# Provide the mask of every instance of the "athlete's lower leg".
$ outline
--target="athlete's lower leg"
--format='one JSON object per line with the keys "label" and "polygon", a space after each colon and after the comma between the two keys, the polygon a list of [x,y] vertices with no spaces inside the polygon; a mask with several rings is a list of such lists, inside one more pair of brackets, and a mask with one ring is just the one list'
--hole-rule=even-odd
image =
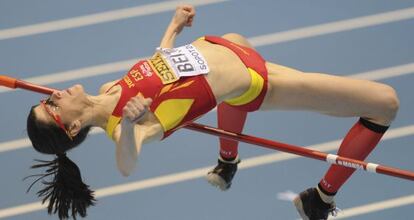
{"label": "athlete's lower leg", "polygon": [[[388,128],[388,126],[379,125],[363,118],[360,119],[350,130],[345,137],[338,151],[338,155],[341,156],[359,160],[364,160],[369,154],[377,145],[385,132]],[[324,193],[326,196],[334,196],[340,188],[349,178],[355,170],[355,169],[345,167],[336,165],[332,165],[329,169],[325,175],[321,180],[318,185],[320,191]],[[329,197],[325,198],[329,200]]]}
{"label": "athlete's lower leg", "polygon": [[[241,133],[243,129],[246,119],[248,113],[239,110],[225,103],[221,103],[218,107],[217,111],[218,123],[218,127],[221,129],[237,133]],[[238,141],[230,140],[223,138],[219,138],[220,142],[220,155],[223,160],[230,161],[235,159],[238,155]]]}
{"label": "athlete's lower leg", "polygon": [[[222,190],[226,190],[230,188],[233,178],[237,171],[238,164],[240,161],[238,155],[238,142],[236,141],[220,138],[220,154],[217,166],[210,171],[208,173],[206,177],[208,182]],[[227,130],[232,132],[241,133],[247,116],[247,112],[241,111],[225,103],[223,103],[218,106],[217,112],[218,122],[218,127],[222,129]]]}

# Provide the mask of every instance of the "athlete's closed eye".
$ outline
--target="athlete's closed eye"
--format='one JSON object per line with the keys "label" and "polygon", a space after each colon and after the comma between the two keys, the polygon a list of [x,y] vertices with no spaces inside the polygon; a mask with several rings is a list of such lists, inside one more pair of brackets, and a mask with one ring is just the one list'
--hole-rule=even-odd
{"label": "athlete's closed eye", "polygon": [[50,97],[44,101],[44,105],[45,104],[50,106],[55,113],[58,109],[59,108],[56,103],[52,101]]}

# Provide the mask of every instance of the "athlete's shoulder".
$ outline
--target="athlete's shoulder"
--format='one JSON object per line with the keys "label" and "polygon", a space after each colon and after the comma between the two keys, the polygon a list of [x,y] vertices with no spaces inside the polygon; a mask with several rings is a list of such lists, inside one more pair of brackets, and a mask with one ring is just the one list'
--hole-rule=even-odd
{"label": "athlete's shoulder", "polygon": [[113,85],[119,81],[120,80],[113,80],[115,81],[108,82],[102,85],[99,90],[99,94],[102,94],[108,91],[108,89],[112,87]]}

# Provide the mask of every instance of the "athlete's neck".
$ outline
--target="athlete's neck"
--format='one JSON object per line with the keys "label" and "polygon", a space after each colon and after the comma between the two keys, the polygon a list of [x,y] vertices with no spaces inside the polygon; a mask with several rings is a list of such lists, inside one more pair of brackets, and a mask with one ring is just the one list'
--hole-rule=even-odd
{"label": "athlete's neck", "polygon": [[107,94],[100,94],[102,95],[94,96],[87,96],[88,103],[86,103],[86,107],[84,112],[83,123],[96,127],[100,127],[101,128],[106,129],[107,122],[117,102],[118,101],[116,100],[120,98],[115,95]]}

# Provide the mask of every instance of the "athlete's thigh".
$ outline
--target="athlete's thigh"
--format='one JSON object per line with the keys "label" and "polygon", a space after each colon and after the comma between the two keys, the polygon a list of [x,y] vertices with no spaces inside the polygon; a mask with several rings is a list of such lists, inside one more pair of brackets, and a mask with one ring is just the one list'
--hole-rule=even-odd
{"label": "athlete's thigh", "polygon": [[278,109],[285,110],[308,110],[338,116],[357,116],[374,117],[381,114],[386,96],[392,96],[394,92],[392,88],[383,84],[365,80],[361,80],[319,73],[304,73],[294,69],[274,64],[267,64],[269,72],[269,89],[261,109],[264,110]]}

